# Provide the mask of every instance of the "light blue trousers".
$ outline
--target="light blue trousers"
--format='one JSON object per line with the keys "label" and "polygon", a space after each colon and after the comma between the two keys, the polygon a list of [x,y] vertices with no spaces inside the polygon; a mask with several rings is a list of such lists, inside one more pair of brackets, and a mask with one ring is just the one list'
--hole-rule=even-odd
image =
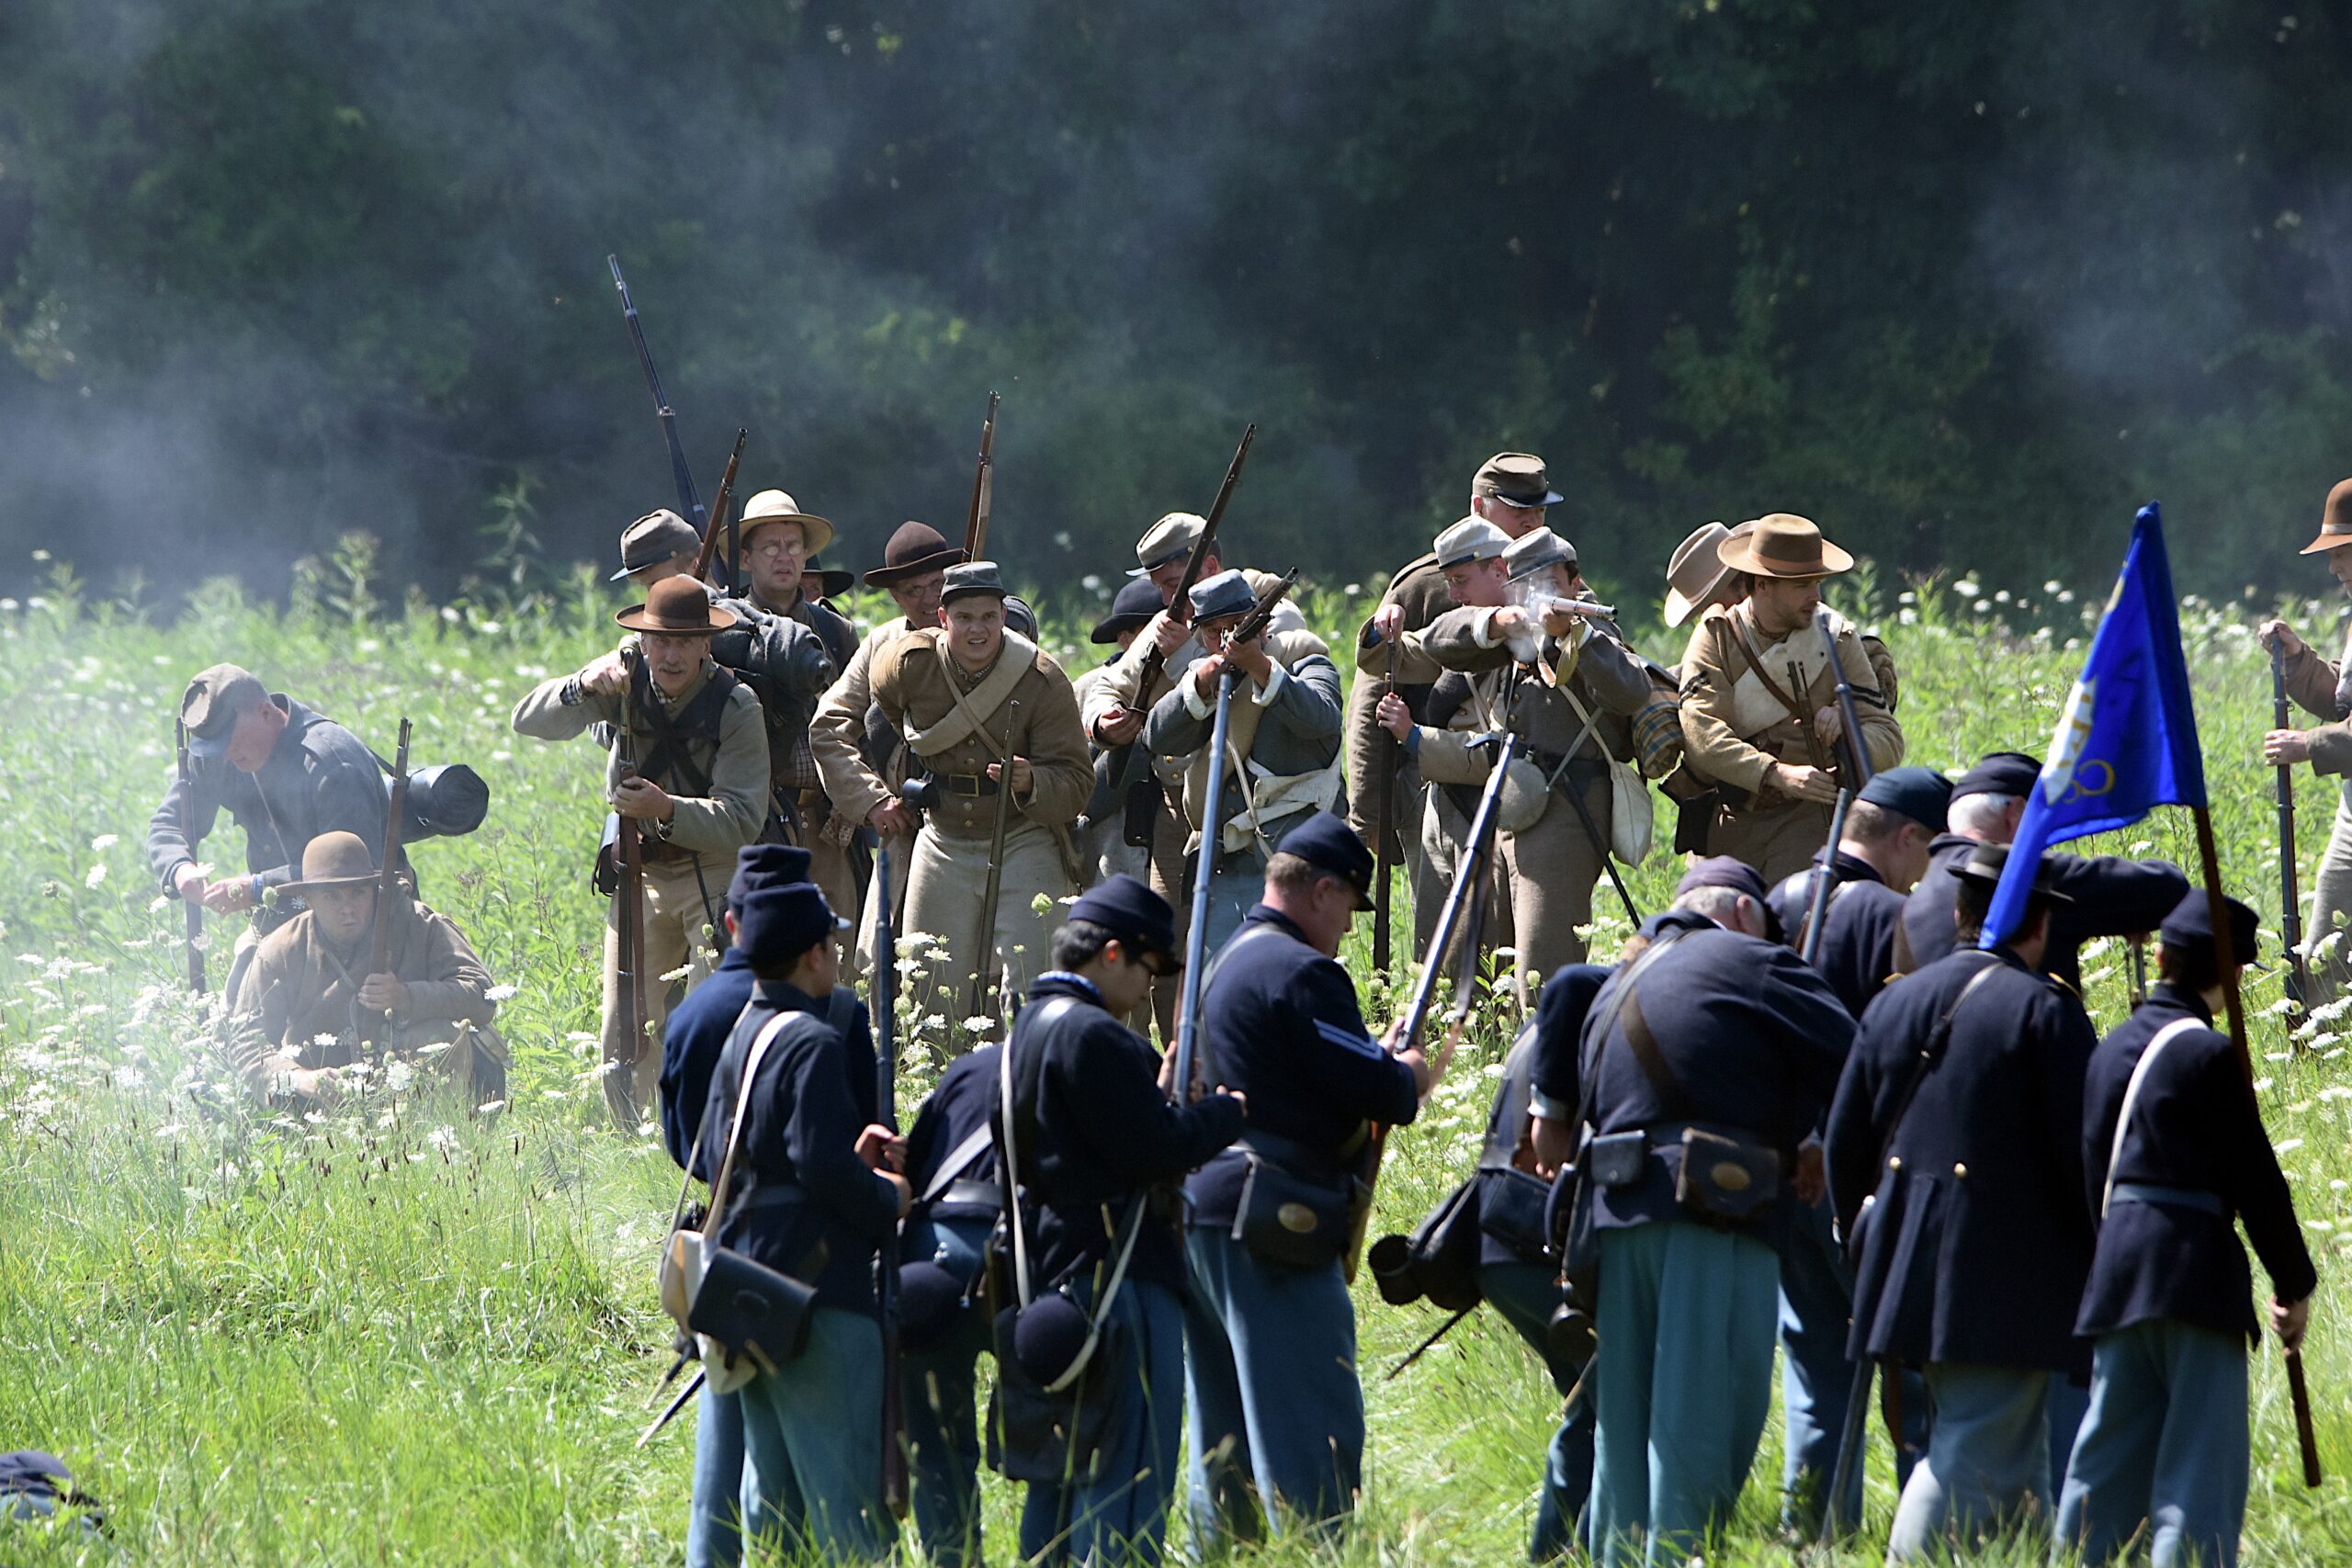
{"label": "light blue trousers", "polygon": [[1592,1555],[1604,1564],[1685,1562],[1734,1508],[1752,1465],[1770,1403],[1779,1259],[1764,1242],[1679,1220],[1601,1231],[1595,1372],[1596,1461],[1588,1519]]}
{"label": "light blue trousers", "polygon": [[[978,1359],[990,1348],[990,1326],[984,1309],[966,1308],[954,1332],[944,1342],[922,1352],[907,1352],[903,1359],[901,1401],[909,1450],[910,1506],[928,1562],[937,1568],[962,1568],[983,1562],[978,1472],[980,1447],[976,1393]],[[907,1238],[910,1254],[929,1257],[959,1279],[977,1280],[989,1226],[986,1221],[966,1218],[937,1221],[926,1217],[910,1222]]]}
{"label": "light blue trousers", "polygon": [[[1532,1563],[1548,1563],[1567,1554],[1574,1543],[1573,1532],[1591,1488],[1594,1451],[1592,1401],[1580,1396],[1575,1407],[1566,1411],[1549,1446],[1529,1551]],[[1564,1399],[1574,1388],[1585,1363],[1554,1357],[1549,1348],[1549,1320],[1566,1296],[1552,1268],[1513,1261],[1481,1265],[1478,1275],[1480,1292],[1544,1361],[1557,1393]]]}
{"label": "light blue trousers", "polygon": [[2103,1563],[2119,1556],[2136,1535],[2156,1568],[2229,1568],[2235,1563],[2248,1489],[2247,1357],[2245,1338],[2165,1319],[2137,1324],[2098,1340],[2088,1410],[2072,1453],[2057,1517],[2059,1550],[2077,1550],[2085,1563]]}
{"label": "light blue trousers", "polygon": [[[1816,1532],[1835,1468],[1857,1370],[1848,1352],[1852,1303],[1852,1275],[1834,1236],[1832,1213],[1826,1200],[1799,1213],[1780,1263],[1780,1339],[1784,1357],[1781,1382],[1784,1424],[1782,1524],[1809,1540]],[[1895,1455],[1898,1483],[1906,1480],[1917,1456],[1925,1450],[1930,1420],[1925,1384],[1915,1372],[1901,1371],[1901,1444]],[[1841,1518],[1852,1522],[1860,1519],[1864,1469],[1857,1457],[1842,1503]]]}
{"label": "light blue trousers", "polygon": [[736,1394],[742,1412],[745,1445],[741,1488],[746,1540],[775,1541],[837,1562],[880,1561],[896,1542],[897,1528],[881,1499],[881,1332],[876,1319],[857,1312],[820,1306],[813,1311],[807,1348],[774,1375],[759,1375]]}
{"label": "light blue trousers", "polygon": [[1118,1384],[1114,1411],[1090,1481],[1074,1483],[1032,1483],[1027,1489],[1021,1526],[1021,1550],[1024,1562],[1083,1564],[1087,1568],[1148,1568],[1163,1555],[1168,1517],[1182,1462],[1183,1310],[1177,1295],[1160,1285],[1129,1280],[1113,1304],[1111,1318],[1122,1327],[1115,1358],[1088,1370],[1087,1377],[1108,1376]]}
{"label": "light blue trousers", "polygon": [[742,1415],[738,1394],[715,1394],[707,1384],[699,1399],[695,1463],[686,1545],[686,1568],[735,1568],[741,1557],[740,1528],[744,1456]]}
{"label": "light blue trousers", "polygon": [[1965,1551],[1997,1529],[2050,1507],[2047,1403],[2054,1375],[2045,1371],[1984,1365],[1934,1363],[1924,1373],[1935,1412],[1927,1452],[1904,1486],[1892,1529],[1887,1562],[1909,1562],[1955,1548]]}
{"label": "light blue trousers", "polygon": [[1276,1534],[1317,1528],[1335,1534],[1351,1512],[1359,1491],[1365,1430],[1352,1305],[1338,1262],[1313,1270],[1261,1262],[1223,1227],[1203,1226],[1186,1232],[1194,1291],[1185,1308],[1187,1387],[1191,1411],[1187,1504],[1194,1543],[1205,1553],[1228,1537],[1255,1538],[1257,1498],[1261,1498]]}

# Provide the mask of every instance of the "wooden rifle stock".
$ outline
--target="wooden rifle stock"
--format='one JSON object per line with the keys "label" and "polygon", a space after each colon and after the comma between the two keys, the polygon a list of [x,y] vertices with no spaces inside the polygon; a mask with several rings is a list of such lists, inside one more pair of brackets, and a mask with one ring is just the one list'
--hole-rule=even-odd
{"label": "wooden rifle stock", "polygon": [[965,538],[965,560],[975,561],[986,558],[984,554],[992,510],[992,451],[1000,394],[991,390],[984,422]]}
{"label": "wooden rifle stock", "polygon": [[[2311,986],[2303,951],[2299,887],[2299,864],[2296,852],[2292,767],[2281,765],[2276,769],[2275,789],[2281,888],[2280,932],[2290,965],[2284,983],[2286,998],[2299,1012],[2308,1010]],[[2283,652],[2274,646],[2271,652],[2273,684],[2274,728],[2284,729],[2291,724],[2285,681]]]}
{"label": "wooden rifle stock", "polygon": [[[206,993],[206,969],[203,947],[203,910],[201,905],[182,899],[184,913],[185,952],[188,987],[191,994],[200,996]],[[186,723],[175,719],[176,772],[181,793],[183,810],[188,814],[187,820],[193,820],[193,783]]]}
{"label": "wooden rifle stock", "polygon": [[706,530],[707,517],[699,501],[677,429],[674,412],[668,401],[635,307],[616,255],[608,255],[608,265],[624,310],[625,319],[656,410],[656,413],[667,447],[683,517],[699,532]]}
{"label": "wooden rifle stock", "polygon": [[[909,1466],[904,1443],[904,1416],[899,1318],[900,1255],[897,1227],[877,1255],[877,1296],[883,1337],[883,1437],[881,1468],[882,1498],[894,1517],[904,1519],[909,1509]],[[876,919],[875,964],[869,992],[876,1057],[877,1120],[896,1132],[895,945],[888,849],[870,829],[862,829],[874,838],[874,893],[879,901]]]}
{"label": "wooden rifle stock", "polygon": [[[1375,812],[1374,924],[1373,943],[1374,969],[1385,977],[1390,970],[1392,955],[1392,887],[1394,862],[1390,849],[1396,830],[1394,801],[1404,747],[1382,728],[1377,745],[1380,758],[1377,772]],[[1383,698],[1394,694],[1393,663],[1395,649],[1390,649],[1390,671],[1384,679]]]}
{"label": "wooden rifle stock", "polygon": [[[368,975],[390,973],[393,914],[402,895],[397,880],[401,844],[407,807],[412,723],[405,716],[401,720],[388,805],[388,816],[375,902],[372,958]],[[368,1010],[362,1013],[363,1037],[370,1050],[382,1051],[393,1038],[390,1013]]]}
{"label": "wooden rifle stock", "polygon": [[[1168,604],[1168,614],[1179,619],[1189,619],[1188,593],[1199,580],[1205,559],[1214,550],[1216,538],[1252,445],[1257,426],[1247,426],[1176,588]],[[1130,742],[1114,754],[1109,770],[1115,801],[1124,802],[1130,788],[1141,782],[1149,760],[1138,742]],[[1149,711],[1164,671],[1165,656],[1155,643],[1146,650],[1141,660],[1132,708],[1139,713]]]}
{"label": "wooden rifle stock", "polygon": [[[723,531],[731,541],[735,536],[735,528],[728,517],[741,457],[749,435],[747,429],[740,428],[709,513],[694,571],[696,581],[709,581],[717,546]],[[731,592],[741,591],[737,552],[730,548],[726,579],[719,586]]]}
{"label": "wooden rifle stock", "polygon": [[1008,699],[1005,739],[1000,761],[1000,775],[990,851],[984,886],[978,946],[967,992],[966,1019],[979,1017],[990,999],[990,994],[997,982],[995,939],[996,918],[1001,897],[1001,866],[1013,789],[1012,774],[1020,703]]}

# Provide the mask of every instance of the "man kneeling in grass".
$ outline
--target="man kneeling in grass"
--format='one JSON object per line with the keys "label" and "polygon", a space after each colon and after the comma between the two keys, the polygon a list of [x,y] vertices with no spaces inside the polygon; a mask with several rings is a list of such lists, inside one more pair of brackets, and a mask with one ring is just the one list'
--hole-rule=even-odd
{"label": "man kneeling in grass", "polygon": [[[379,876],[367,845],[354,833],[335,831],[315,837],[303,852],[301,880],[282,890],[303,898],[309,908],[263,940],[230,1030],[231,1062],[257,1096],[332,1104],[347,1087],[355,1066],[404,1059],[444,1071],[471,1105],[504,1098],[508,1051],[494,1028],[491,977],[458,927],[398,888],[378,910]],[[377,921],[390,921],[389,958],[379,970],[375,964]]]}

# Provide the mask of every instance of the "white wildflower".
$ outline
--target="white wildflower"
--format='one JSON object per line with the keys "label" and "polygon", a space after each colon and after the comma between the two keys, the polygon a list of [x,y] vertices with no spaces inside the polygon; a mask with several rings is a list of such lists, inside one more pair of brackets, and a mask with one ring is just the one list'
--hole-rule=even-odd
{"label": "white wildflower", "polygon": [[426,1136],[426,1143],[430,1147],[447,1153],[458,1148],[459,1138],[453,1127],[444,1125],[434,1128]]}
{"label": "white wildflower", "polygon": [[85,875],[85,888],[95,890],[101,886],[106,880],[107,874],[107,867],[103,862],[93,865]]}
{"label": "white wildflower", "polygon": [[512,998],[518,994],[518,987],[510,984],[503,984],[492,987],[486,993],[486,998],[494,1003],[502,1003]]}
{"label": "white wildflower", "polygon": [[93,852],[103,852],[112,848],[119,841],[119,835],[112,833],[103,833],[91,840],[89,847]]}
{"label": "white wildflower", "polygon": [[1972,600],[1977,597],[1980,592],[1980,585],[1973,580],[1964,580],[1954,584],[1953,591],[1957,596],[1962,599]]}

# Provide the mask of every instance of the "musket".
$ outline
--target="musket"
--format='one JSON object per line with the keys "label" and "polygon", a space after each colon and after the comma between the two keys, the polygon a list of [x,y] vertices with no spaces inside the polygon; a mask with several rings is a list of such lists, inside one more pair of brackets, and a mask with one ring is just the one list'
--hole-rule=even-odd
{"label": "musket", "polygon": [[1221,816],[1225,769],[1222,763],[1229,740],[1231,700],[1240,671],[1228,667],[1220,673],[1210,741],[1212,763],[1207,770],[1203,799],[1202,829],[1187,933],[1176,1045],[1175,1093],[1178,1105],[1189,1104],[1202,1028],[1201,1010],[1212,879],[1222,840]]}
{"label": "musket", "polygon": [[[2299,889],[2299,866],[2295,844],[2293,781],[2291,766],[2277,767],[2275,787],[2281,886],[2281,936],[2290,964],[2283,987],[2286,998],[2299,1012],[2307,1010],[2311,986],[2303,951]],[[2271,653],[2273,685],[2274,728],[2286,729],[2291,723],[2286,686],[2283,652],[2274,645]]]}
{"label": "musket", "polygon": [[[1374,969],[1385,977],[1390,972],[1392,938],[1391,887],[1394,863],[1390,845],[1395,832],[1394,795],[1400,770],[1403,746],[1376,726],[1380,753],[1375,815],[1374,922],[1373,942]],[[1383,700],[1395,694],[1394,669],[1395,649],[1391,648],[1383,686]]]}
{"label": "musket", "polygon": [[[1453,878],[1424,955],[1421,971],[1389,1051],[1397,1055],[1417,1045],[1432,1007],[1437,977],[1472,898],[1482,894],[1494,853],[1501,793],[1511,761],[1517,758],[1521,737],[1507,730],[1502,735]],[[1457,985],[1446,1045],[1432,1066],[1431,1081],[1442,1076],[1466,1026],[1473,987]],[[1344,1258],[1344,1276],[1351,1284],[1359,1269],[1370,1213],[1369,1203],[1358,1203]],[[1367,1192],[1374,1188],[1385,1154],[1386,1126],[1374,1124],[1365,1159],[1364,1186]],[[1477,942],[1468,942],[1466,965],[1475,973]]]}
{"label": "musket", "polygon": [[666,399],[657,369],[616,254],[608,256],[608,265],[623,307],[625,319],[655,405],[656,416],[666,442],[682,516],[700,533],[706,531],[707,517],[698,499],[681,439],[677,432],[674,412]]}
{"label": "musket", "polygon": [[[903,1439],[904,1421],[899,1314],[900,1254],[896,1227],[876,1256],[877,1296],[882,1331],[883,1351],[881,1496],[895,1517],[904,1519],[909,1505],[909,1472]],[[874,891],[879,901],[876,919],[875,964],[869,995],[875,1043],[877,1120],[896,1131],[895,948],[888,852],[875,837]]]}
{"label": "musket", "polygon": [[990,391],[979,447],[965,542],[965,560],[976,561],[987,558],[984,555],[992,508],[992,450],[1000,393]]}
{"label": "musket", "polygon": [[1001,894],[1001,869],[1012,794],[1012,766],[1020,703],[1008,699],[1005,743],[1001,756],[997,807],[982,898],[978,950],[967,983],[966,1018],[980,1017],[995,980],[995,923]]}
{"label": "musket", "polygon": [[[616,1010],[630,1022],[632,1045],[628,1060],[606,1066],[608,1074],[633,1073],[636,1055],[643,1049],[649,1021],[645,991],[643,863],[641,840],[636,818],[618,814],[615,838],[616,969]],[[621,655],[628,676],[616,742],[620,751],[617,779],[623,783],[636,776],[633,726],[640,682],[646,678],[641,655],[633,648],[624,648]],[[633,1076],[621,1099],[634,1104]],[[607,1100],[613,1104],[615,1087],[607,1077]]]}
{"label": "musket", "polygon": [[641,1433],[634,1446],[641,1450],[666,1427],[669,1423],[703,1387],[707,1378],[707,1369],[699,1369],[670,1404]]}
{"label": "musket", "polygon": [[[1180,620],[1189,617],[1188,594],[1199,579],[1205,560],[1214,550],[1216,538],[1254,438],[1255,423],[1247,426],[1182,576],[1168,604],[1168,614]],[[1149,756],[1133,740],[1114,753],[1109,768],[1114,799],[1124,802],[1132,787],[1143,780]],[[1157,694],[1155,690],[1164,671],[1165,656],[1155,642],[1141,656],[1132,708],[1148,713]]]}
{"label": "musket", "polygon": [[[747,441],[748,429],[740,428],[712,505],[693,573],[696,580],[708,582],[718,540],[723,531],[732,543],[736,530],[729,515],[740,459]],[[731,592],[740,589],[739,561],[734,558],[736,553],[731,547],[726,580],[720,586]]]}
{"label": "musket", "polygon": [[1261,635],[1275,611],[1295,587],[1299,576],[1299,570],[1295,567],[1256,598],[1250,609],[1243,614],[1226,636],[1226,645],[1254,640]]}
{"label": "musket", "polygon": [[1393,1382],[1419,1359],[1475,1310],[1475,1304],[1456,1311],[1421,1341],[1415,1348],[1395,1365],[1384,1378],[1383,1382]]}
{"label": "musket", "polygon": [[1834,681],[1844,737],[1854,774],[1849,786],[1858,791],[1872,775],[1855,704],[1853,689],[1846,674],[1826,607],[1816,609],[1815,623],[1824,643]]}
{"label": "musket", "polygon": [[[203,950],[203,909],[201,904],[183,899],[186,958],[188,984],[191,994],[201,996],[206,992],[205,959]],[[175,719],[176,768],[185,820],[193,820],[193,785],[186,722]]]}
{"label": "musket", "polygon": [[[404,716],[401,720],[388,804],[388,818],[375,900],[372,957],[368,976],[390,973],[392,913],[401,894],[396,879],[402,829],[405,819],[409,784],[408,764],[412,729],[411,720]],[[362,1039],[371,1050],[382,1050],[393,1037],[390,1012],[362,1011]]]}
{"label": "musket", "polygon": [[1841,787],[1838,794],[1826,843],[1813,865],[1800,955],[1808,967],[1817,966],[1830,897],[1838,882],[1836,857],[1854,795],[1851,790]]}

